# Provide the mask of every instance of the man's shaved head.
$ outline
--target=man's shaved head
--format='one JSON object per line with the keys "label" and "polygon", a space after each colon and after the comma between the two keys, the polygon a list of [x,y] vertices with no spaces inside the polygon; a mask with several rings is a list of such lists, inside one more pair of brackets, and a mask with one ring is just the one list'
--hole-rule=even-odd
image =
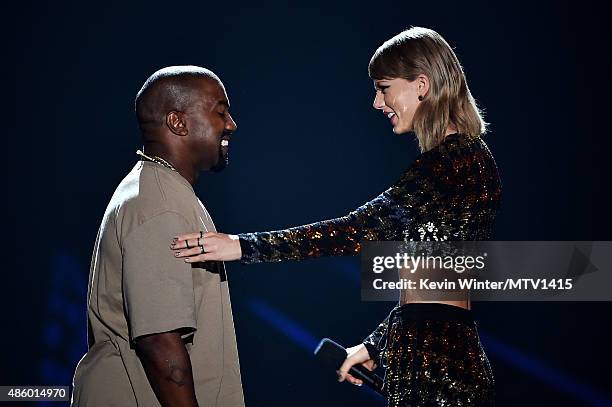
{"label": "man's shaved head", "polygon": [[210,70],[196,66],[171,66],[159,70],[148,78],[136,96],[135,108],[145,153],[153,157],[157,156],[167,161],[192,183],[196,178],[199,171],[220,171],[228,164],[229,140],[237,126],[229,111],[230,105],[225,89],[220,79]]}
{"label": "man's shaved head", "polygon": [[145,138],[148,132],[164,125],[166,121],[166,115],[172,111],[184,112],[194,103],[197,96],[196,88],[199,81],[203,79],[211,80],[222,86],[220,79],[210,70],[196,66],[170,66],[158,70],[147,79],[138,93],[135,100],[135,109],[139,126]]}

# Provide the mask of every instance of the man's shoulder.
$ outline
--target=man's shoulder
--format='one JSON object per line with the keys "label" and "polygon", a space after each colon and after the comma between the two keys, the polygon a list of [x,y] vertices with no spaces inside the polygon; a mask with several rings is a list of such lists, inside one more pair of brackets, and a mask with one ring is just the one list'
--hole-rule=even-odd
{"label": "man's shoulder", "polygon": [[153,218],[165,213],[172,213],[187,218],[191,208],[198,202],[192,190],[171,174],[141,162],[137,164],[121,182],[114,193],[108,210],[114,212],[119,223],[127,227],[121,228],[125,233]]}

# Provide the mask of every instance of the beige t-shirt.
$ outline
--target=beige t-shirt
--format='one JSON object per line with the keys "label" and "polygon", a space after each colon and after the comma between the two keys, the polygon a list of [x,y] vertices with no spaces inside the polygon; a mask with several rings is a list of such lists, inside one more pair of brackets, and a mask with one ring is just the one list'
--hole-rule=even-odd
{"label": "beige t-shirt", "polygon": [[72,406],[160,406],[133,347],[133,340],[139,336],[181,329],[191,359],[196,395],[200,406],[239,407],[244,405],[237,350],[228,287],[223,262],[189,264],[172,256],[169,245],[174,236],[195,230],[216,231],[208,213],[196,196],[190,184],[179,174],[155,163],[140,161],[118,186],[108,206],[98,233],[92,257],[88,289],[88,332],[89,350],[79,363],[74,376]]}

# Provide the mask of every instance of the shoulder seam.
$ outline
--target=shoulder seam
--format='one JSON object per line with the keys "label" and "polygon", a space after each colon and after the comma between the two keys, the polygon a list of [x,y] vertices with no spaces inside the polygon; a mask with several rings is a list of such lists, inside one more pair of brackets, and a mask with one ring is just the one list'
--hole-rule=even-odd
{"label": "shoulder seam", "polygon": [[128,240],[133,233],[139,229],[145,224],[154,219],[162,215],[167,214],[174,214],[181,218],[188,225],[189,225],[189,221],[187,219],[182,213],[173,210],[169,210],[165,209],[152,215],[146,218],[143,222],[138,224],[138,226],[133,229],[128,235],[124,236],[123,241]]}
{"label": "shoulder seam", "polygon": [[156,181],[161,194],[164,201],[167,200],[165,192],[162,186],[161,181],[159,177],[159,173],[157,168],[153,167],[154,172]]}

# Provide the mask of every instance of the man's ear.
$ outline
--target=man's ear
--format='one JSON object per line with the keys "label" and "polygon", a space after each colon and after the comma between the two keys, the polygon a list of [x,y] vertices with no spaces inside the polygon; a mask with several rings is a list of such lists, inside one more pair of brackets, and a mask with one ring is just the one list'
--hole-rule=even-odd
{"label": "man's ear", "polygon": [[188,133],[188,131],[183,112],[174,111],[170,111],[166,116],[166,124],[169,129],[175,134],[181,136],[186,136]]}

